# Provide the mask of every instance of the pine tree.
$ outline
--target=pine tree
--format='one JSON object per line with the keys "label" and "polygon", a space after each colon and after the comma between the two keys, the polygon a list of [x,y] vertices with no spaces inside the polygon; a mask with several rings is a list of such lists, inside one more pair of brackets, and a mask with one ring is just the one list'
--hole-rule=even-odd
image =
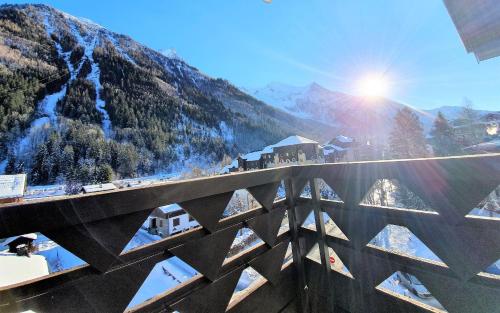
{"label": "pine tree", "polygon": [[413,158],[424,157],[428,155],[428,152],[426,148],[426,144],[422,126],[418,117],[413,111],[406,107],[400,110],[399,110],[394,119],[394,126],[390,136],[390,149],[393,158]]}
{"label": "pine tree", "polygon": [[438,156],[442,156],[457,155],[461,150],[456,137],[453,127],[449,124],[447,120],[441,112],[437,112],[439,113],[434,121],[433,127],[430,133],[432,138],[431,143],[433,147],[434,154]]}
{"label": "pine tree", "polygon": [[110,183],[113,177],[113,171],[110,165],[106,164],[105,165],[101,165],[97,168],[96,179],[98,183]]}
{"label": "pine tree", "polygon": [[462,143],[464,146],[468,146],[480,143],[482,139],[480,133],[477,128],[477,124],[479,120],[479,115],[473,108],[473,102],[466,98],[464,100],[464,105],[459,117],[455,122],[461,130]]}

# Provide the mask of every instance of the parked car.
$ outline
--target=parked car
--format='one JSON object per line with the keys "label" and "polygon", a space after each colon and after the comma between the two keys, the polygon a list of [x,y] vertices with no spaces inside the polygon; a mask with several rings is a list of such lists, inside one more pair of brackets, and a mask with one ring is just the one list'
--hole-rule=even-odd
{"label": "parked car", "polygon": [[399,272],[397,273],[398,277],[400,280],[401,284],[411,291],[414,294],[421,298],[427,299],[432,297],[431,293],[427,290],[425,286],[414,276],[410,274]]}

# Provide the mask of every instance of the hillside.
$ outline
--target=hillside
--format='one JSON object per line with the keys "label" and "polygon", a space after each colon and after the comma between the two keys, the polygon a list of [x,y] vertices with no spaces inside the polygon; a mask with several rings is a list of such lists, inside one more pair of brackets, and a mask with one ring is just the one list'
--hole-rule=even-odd
{"label": "hillside", "polygon": [[237,152],[248,152],[293,134],[298,134],[320,140],[327,139],[333,132],[333,128],[324,124],[302,119],[267,105],[243,92],[225,80],[211,78],[172,54],[164,55],[143,45],[124,35],[114,33],[90,21],[74,17],[44,5],[1,5],[0,10],[0,149],[0,169],[4,168],[6,172],[28,172],[32,184],[50,183],[67,180],[94,182],[106,180],[112,175],[119,178],[153,173],[157,171],[175,171],[190,165],[205,164],[220,161],[225,154],[235,156]]}

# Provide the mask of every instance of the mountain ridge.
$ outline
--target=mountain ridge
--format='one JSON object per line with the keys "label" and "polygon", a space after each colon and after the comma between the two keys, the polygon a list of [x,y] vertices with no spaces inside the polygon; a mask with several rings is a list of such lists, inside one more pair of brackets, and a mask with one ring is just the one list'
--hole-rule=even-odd
{"label": "mountain ridge", "polygon": [[[450,106],[427,110],[419,110],[405,104],[384,97],[374,98],[367,98],[351,95],[345,92],[333,91],[315,82],[302,86],[294,86],[278,82],[272,82],[260,88],[243,88],[249,94],[275,107],[298,117],[318,120],[336,127],[347,135],[354,136],[362,136],[372,132],[366,129],[356,129],[355,125],[350,125],[346,123],[364,123],[362,119],[353,119],[352,114],[369,115],[365,121],[376,122],[374,130],[380,130],[375,132],[378,136],[387,137],[390,127],[386,127],[388,123],[401,108],[407,107],[414,111],[420,119],[425,132],[430,131],[434,119],[439,110],[450,118],[457,118],[462,108]],[[475,110],[481,114],[493,112],[484,110]]]}

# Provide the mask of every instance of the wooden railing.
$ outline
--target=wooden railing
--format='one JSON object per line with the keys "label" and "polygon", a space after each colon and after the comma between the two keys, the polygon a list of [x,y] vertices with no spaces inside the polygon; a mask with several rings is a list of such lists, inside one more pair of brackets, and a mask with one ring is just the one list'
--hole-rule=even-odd
{"label": "wooden railing", "polygon": [[[0,312],[18,312],[28,310],[39,312],[198,312],[431,312],[440,311],[377,287],[384,280],[396,271],[402,271],[416,276],[449,312],[500,312],[500,280],[498,276],[481,273],[485,268],[500,258],[500,223],[499,219],[466,216],[470,210],[500,184],[500,155],[489,155],[443,158],[295,166],[180,181],[115,191],[0,206],[0,238],[35,232],[41,232],[89,264],[0,289]],[[199,227],[123,253],[124,248],[154,208],[176,202],[200,223]],[[127,306],[156,263],[176,256],[201,273],[172,289],[130,309]],[[359,203],[377,179],[396,179],[430,205],[436,212],[389,208]],[[407,227],[431,249],[443,262],[435,262],[382,249],[368,243],[388,223]],[[246,188],[262,206],[233,216],[220,218],[234,191]],[[225,260],[238,230],[244,227],[250,228],[264,241]],[[265,278],[238,299],[229,302],[242,271],[250,266]],[[351,272],[351,278],[330,268],[329,248],[333,249]],[[346,238],[333,237],[326,232],[322,212],[326,212],[344,233]],[[319,179],[323,179],[340,197],[342,201],[324,200],[319,195]],[[316,230],[300,227],[310,212],[314,212]],[[305,256],[317,242],[319,249],[319,263]],[[275,201],[276,192],[282,180],[285,184],[286,199]],[[288,212],[290,230],[278,233],[285,212]],[[293,262],[282,263],[289,241],[292,245]],[[300,191],[309,181],[312,198],[300,198]]]}

